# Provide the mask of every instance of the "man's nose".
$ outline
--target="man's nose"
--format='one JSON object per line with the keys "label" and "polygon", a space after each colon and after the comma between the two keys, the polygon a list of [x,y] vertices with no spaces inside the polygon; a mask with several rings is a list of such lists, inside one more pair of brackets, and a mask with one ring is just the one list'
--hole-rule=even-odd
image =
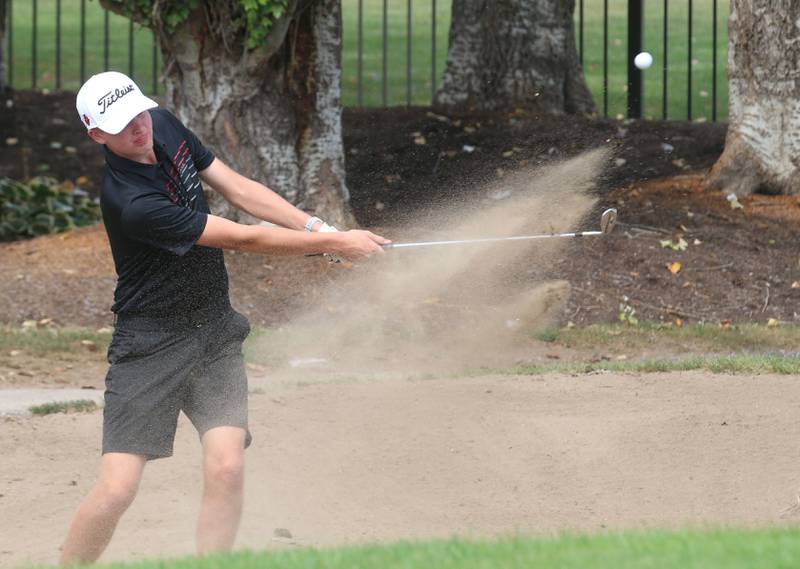
{"label": "man's nose", "polygon": [[146,125],[145,117],[138,116],[133,119],[132,124],[133,129],[134,133],[138,133],[144,129]]}

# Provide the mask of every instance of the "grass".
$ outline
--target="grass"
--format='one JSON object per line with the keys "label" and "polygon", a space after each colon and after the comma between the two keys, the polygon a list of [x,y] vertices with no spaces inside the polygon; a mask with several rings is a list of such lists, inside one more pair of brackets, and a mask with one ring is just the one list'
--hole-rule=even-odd
{"label": "grass", "polygon": [[[576,354],[568,361],[514,367],[500,372],[518,374],[617,372],[660,372],[706,370],[716,373],[751,374],[769,373],[784,374],[800,374],[800,326],[786,325],[776,327],[754,324],[743,324],[724,328],[717,325],[697,324],[679,328],[644,322],[635,327],[617,324],[543,330],[536,335],[540,341],[575,350]],[[36,356],[67,355],[85,358],[88,351],[100,355],[105,353],[112,333],[74,328],[37,328],[23,329],[0,325],[0,352],[4,356],[16,351]],[[289,333],[285,330],[255,327],[244,346],[245,359],[249,363],[269,367],[280,367],[285,365],[294,344],[305,337],[302,330]],[[642,357],[647,353],[678,354],[674,357]],[[609,354],[600,360],[591,354]],[[304,330],[311,335],[314,329]]]}
{"label": "grass", "polygon": [[[644,2],[643,49],[654,56],[653,66],[643,72],[644,114],[645,118],[663,118],[663,71],[666,54],[667,70],[667,119],[687,120],[690,116],[688,105],[689,69],[692,74],[692,100],[691,119],[712,119],[713,7],[712,0],[694,1],[692,14],[691,63],[689,59],[688,2],[670,2],[667,17],[668,52],[663,52],[664,22],[663,2]],[[609,0],[608,23],[608,114],[613,117],[625,113],[627,92],[627,0]],[[587,82],[594,96],[599,112],[603,114],[603,25],[602,4],[601,0],[585,0],[584,47],[584,66]],[[729,0],[719,0],[717,8],[717,120],[727,119],[728,98],[726,70],[727,57]]]}
{"label": "grass", "polygon": [[17,350],[34,355],[43,355],[60,352],[71,353],[81,350],[84,352],[93,347],[98,352],[105,352],[111,339],[111,332],[100,332],[79,328],[40,328],[24,329],[7,326],[0,326],[0,352],[9,352]]}
{"label": "grass", "polygon": [[508,537],[492,541],[470,541],[459,539],[320,549],[303,548],[266,552],[245,552],[196,558],[101,565],[110,568],[149,569],[256,569],[429,569],[499,569],[503,568],[614,569],[779,569],[796,567],[800,558],[800,532],[796,529],[780,529],[740,530],[735,529],[632,532],[608,533],[593,535],[564,535],[552,538]]}
{"label": "grass", "polygon": [[639,373],[675,372],[699,370],[705,370],[715,373],[738,374],[774,374],[787,375],[800,374],[800,358],[778,354],[759,354],[740,353],[720,356],[694,356],[674,359],[650,358],[631,360],[604,360],[593,362],[563,362],[517,366],[501,372],[516,375],[538,375],[552,373],[560,373],[583,374],[596,372]]}
{"label": "grass", "polygon": [[538,333],[536,337],[542,341],[556,343],[572,348],[581,349],[596,348],[618,353],[650,349],[661,350],[668,348],[706,352],[713,351],[742,351],[797,350],[800,345],[800,326],[789,325],[772,327],[756,324],[746,324],[724,327],[714,324],[695,324],[681,327],[667,326],[644,322],[637,326],[629,326],[622,324],[602,325],[557,329],[547,329]]}
{"label": "grass", "polygon": [[93,400],[75,400],[64,402],[54,402],[33,406],[29,408],[30,412],[34,415],[41,416],[59,413],[82,412],[94,411],[100,407]]}
{"label": "grass", "polygon": [[[109,68],[125,72],[134,77],[145,91],[154,92],[153,76],[153,34],[149,29],[133,26],[133,42],[134,48],[133,67],[129,67],[129,43],[130,21],[124,17],[109,13],[102,9],[97,1],[85,0],[86,28],[84,56],[86,77]],[[13,58],[10,73],[12,86],[18,89],[33,88],[33,3],[28,0],[11,0],[13,22],[11,43]],[[38,0],[36,19],[36,88],[57,89],[56,42],[56,0]],[[80,12],[81,0],[61,0],[61,89],[77,91],[80,85]],[[106,47],[104,25],[107,16],[109,28],[107,52]],[[157,69],[161,68],[160,54],[158,54]]]}
{"label": "grass", "polygon": [[[362,92],[359,100],[358,79],[358,0],[342,0],[342,97],[345,105],[429,105],[435,81],[440,83],[446,60],[452,3],[445,0],[434,0],[386,0],[386,73],[384,98],[384,0],[362,0]],[[667,117],[674,119],[688,119],[687,97],[689,68],[692,73],[692,118],[712,118],[712,0],[695,0],[693,12],[692,61],[689,61],[688,10],[686,3],[670,3],[668,16]],[[129,66],[128,49],[130,28],[128,19],[112,14],[108,16],[110,40],[106,57],[104,25],[106,15],[97,2],[87,1],[85,62],[86,76],[109,67],[133,74],[145,90],[153,92],[153,36],[149,30],[133,27],[134,50],[133,67]],[[608,0],[608,113],[611,117],[625,113],[627,74],[627,0]],[[647,118],[662,118],[663,21],[663,3],[648,1],[645,5],[644,49],[653,53],[656,62],[644,74],[644,111]],[[603,85],[603,3],[599,0],[584,0],[584,69],[600,113],[604,110]],[[32,3],[27,0],[10,0],[13,7],[13,37],[11,43],[13,54],[12,85],[20,90],[33,86]],[[56,89],[56,0],[37,0],[36,83],[37,88]],[[80,82],[80,0],[62,0],[61,89],[76,90]],[[727,115],[727,84],[726,80],[728,0],[718,0],[717,75],[717,117],[723,120]],[[576,38],[579,33],[578,9],[576,8]],[[409,4],[411,23],[409,35]]]}

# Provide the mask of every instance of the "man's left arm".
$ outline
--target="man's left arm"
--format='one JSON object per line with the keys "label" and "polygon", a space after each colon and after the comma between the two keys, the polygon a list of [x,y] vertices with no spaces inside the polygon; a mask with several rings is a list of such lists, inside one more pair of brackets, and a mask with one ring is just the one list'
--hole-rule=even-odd
{"label": "man's left arm", "polygon": [[[236,208],[244,211],[257,218],[291,229],[302,230],[309,220],[310,216],[290,203],[271,189],[238,173],[223,163],[219,158],[215,158],[211,164],[199,173],[202,180],[219,193]],[[316,230],[320,229],[322,222],[316,221],[311,229]]]}

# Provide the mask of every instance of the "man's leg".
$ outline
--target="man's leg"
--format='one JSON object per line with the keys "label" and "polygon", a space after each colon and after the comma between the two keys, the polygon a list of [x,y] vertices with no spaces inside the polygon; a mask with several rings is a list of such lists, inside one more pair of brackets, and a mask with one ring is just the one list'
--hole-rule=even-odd
{"label": "man's leg", "polygon": [[235,538],[241,517],[243,497],[245,430],[237,427],[222,426],[210,429],[203,434],[202,441],[204,456],[204,489],[197,530],[197,548],[199,554],[231,549]]}
{"label": "man's leg", "polygon": [[108,544],[119,520],[135,497],[147,459],[141,455],[121,453],[108,453],[103,455],[99,480],[82,503],[73,519],[63,546],[60,560],[62,564],[89,563],[98,559]]}

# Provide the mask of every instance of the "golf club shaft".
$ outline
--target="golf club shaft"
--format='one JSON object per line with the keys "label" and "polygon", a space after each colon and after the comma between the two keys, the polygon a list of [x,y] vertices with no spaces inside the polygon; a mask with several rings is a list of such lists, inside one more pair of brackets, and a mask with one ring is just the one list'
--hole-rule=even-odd
{"label": "golf club shaft", "polygon": [[553,234],[536,235],[493,238],[436,241],[409,243],[394,243],[382,246],[385,250],[407,248],[433,247],[437,246],[456,245],[464,245],[488,243],[494,243],[506,241],[516,241],[558,238],[587,237],[604,235],[603,231],[586,231],[580,232]]}

